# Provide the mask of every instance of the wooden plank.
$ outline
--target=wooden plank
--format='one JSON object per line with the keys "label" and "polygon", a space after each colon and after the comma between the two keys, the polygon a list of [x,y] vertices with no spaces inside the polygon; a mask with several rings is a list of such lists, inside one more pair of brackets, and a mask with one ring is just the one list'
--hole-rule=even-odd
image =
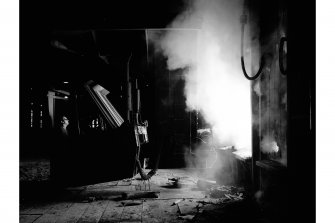
{"label": "wooden plank", "polygon": [[25,205],[20,205],[20,214],[28,214],[30,210],[31,211],[33,208],[33,206]]}
{"label": "wooden plank", "polygon": [[74,223],[78,221],[89,206],[89,203],[74,203],[66,212],[57,219],[56,223],[65,223],[63,222],[70,223]]}
{"label": "wooden plank", "polygon": [[20,218],[19,222],[22,223],[30,223],[34,222],[37,218],[41,217],[41,215],[36,215],[22,214],[21,216],[20,214]]}
{"label": "wooden plank", "polygon": [[147,200],[143,202],[142,221],[142,222],[147,223],[170,222],[174,223],[175,222],[183,222],[182,220],[178,220],[178,209],[176,205],[172,206],[171,206],[174,201],[175,200]]}
{"label": "wooden plank", "polygon": [[119,222],[121,218],[124,207],[121,204],[121,202],[111,201],[110,200],[100,220],[99,219],[99,223],[114,222]]}
{"label": "wooden plank", "polygon": [[205,191],[201,191],[195,186],[191,187],[189,187],[173,189],[166,189],[164,188],[160,190],[159,200],[160,199],[181,199],[185,198],[202,199],[206,197],[206,195]]}
{"label": "wooden plank", "polygon": [[35,205],[28,211],[25,211],[26,214],[43,215],[44,214],[53,207],[56,203],[54,202],[46,202],[48,203],[43,203]]}
{"label": "wooden plank", "polygon": [[121,221],[119,222],[126,223],[143,223],[140,221]]}
{"label": "wooden plank", "polygon": [[62,216],[68,209],[70,207],[74,204],[73,203],[65,202],[62,202],[54,204],[44,215],[43,215],[34,222],[35,223],[55,223],[60,216]]}
{"label": "wooden plank", "polygon": [[117,185],[118,183],[118,181],[109,181],[111,182],[107,182],[98,184],[89,185],[85,188],[88,190],[93,189],[99,189],[110,188]]}
{"label": "wooden plank", "polygon": [[110,201],[103,200],[105,201],[99,201],[90,203],[90,205],[86,210],[85,212],[79,220],[78,223],[98,223],[101,218],[109,202]]}
{"label": "wooden plank", "polygon": [[140,202],[140,205],[129,206],[125,206],[123,211],[122,214],[121,218],[121,222],[141,222],[141,217],[143,206],[143,201],[136,200],[138,201],[135,202]]}

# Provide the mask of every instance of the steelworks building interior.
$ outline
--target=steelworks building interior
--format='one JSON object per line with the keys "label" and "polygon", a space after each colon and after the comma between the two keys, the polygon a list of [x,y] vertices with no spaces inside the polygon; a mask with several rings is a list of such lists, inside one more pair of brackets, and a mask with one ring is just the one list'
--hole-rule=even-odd
{"label": "steelworks building interior", "polygon": [[[315,75],[314,2],[308,1],[291,3],[285,0],[204,0],[134,1],[126,0],[94,2],[46,1],[20,2],[20,214],[21,223],[66,222],[254,222],[264,223],[303,222],[315,220]],[[302,7],[308,16],[299,16]]]}

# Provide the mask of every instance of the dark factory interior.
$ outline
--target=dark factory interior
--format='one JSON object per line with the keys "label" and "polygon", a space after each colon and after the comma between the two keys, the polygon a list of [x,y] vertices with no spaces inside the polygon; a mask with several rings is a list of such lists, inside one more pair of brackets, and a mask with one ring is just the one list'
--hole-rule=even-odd
{"label": "dark factory interior", "polygon": [[20,222],[248,222],[271,223],[315,221],[315,6],[313,1],[262,0],[176,0],[163,1],[139,0],[75,2],[75,1],[20,1],[20,67],[19,82],[20,128],[19,155],[20,177],[19,188]]}

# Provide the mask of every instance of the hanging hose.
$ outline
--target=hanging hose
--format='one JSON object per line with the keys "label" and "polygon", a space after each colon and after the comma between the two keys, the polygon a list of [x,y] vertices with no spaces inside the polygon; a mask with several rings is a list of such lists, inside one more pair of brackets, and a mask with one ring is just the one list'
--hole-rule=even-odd
{"label": "hanging hose", "polygon": [[263,67],[263,58],[262,56],[261,60],[258,72],[253,76],[249,76],[246,71],[245,67],[244,58],[244,28],[247,22],[247,16],[245,12],[246,11],[246,7],[245,7],[243,15],[242,15],[240,20],[241,24],[241,64],[244,76],[249,80],[256,80],[260,75],[262,71]]}
{"label": "hanging hose", "polygon": [[287,68],[285,69],[283,64],[284,50],[284,45],[285,41],[287,44],[287,37],[283,37],[280,39],[279,54],[279,67],[281,72],[285,77],[287,74]]}

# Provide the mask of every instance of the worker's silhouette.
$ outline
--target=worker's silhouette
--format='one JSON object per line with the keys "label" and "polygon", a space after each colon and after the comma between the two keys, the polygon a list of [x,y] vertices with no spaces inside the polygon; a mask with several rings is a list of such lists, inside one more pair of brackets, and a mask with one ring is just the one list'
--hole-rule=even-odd
{"label": "worker's silhouette", "polygon": [[66,116],[62,116],[61,121],[60,131],[62,136],[67,137],[68,137],[68,132],[67,127],[69,124],[69,120]]}
{"label": "worker's silhouette", "polygon": [[58,124],[55,130],[53,146],[52,144],[51,148],[52,146],[51,163],[51,178],[55,183],[60,184],[63,179],[67,170],[67,164],[68,160],[67,155],[70,151],[69,152],[70,146],[70,142],[68,130],[67,128],[69,124],[69,119],[65,116],[61,116],[61,117],[58,122]]}

